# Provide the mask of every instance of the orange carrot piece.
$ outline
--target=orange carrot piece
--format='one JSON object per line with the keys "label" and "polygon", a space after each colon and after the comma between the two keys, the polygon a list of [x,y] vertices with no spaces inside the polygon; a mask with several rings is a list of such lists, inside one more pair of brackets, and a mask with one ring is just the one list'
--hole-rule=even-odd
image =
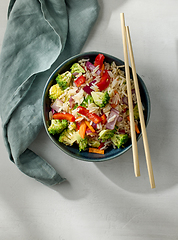
{"label": "orange carrot piece", "polygon": [[140,131],[136,123],[135,124],[135,130],[138,135],[140,132]]}
{"label": "orange carrot piece", "polygon": [[103,113],[101,117],[102,119],[102,124],[106,124],[107,120],[106,115]]}
{"label": "orange carrot piece", "polygon": [[102,77],[103,73],[103,72],[105,69],[104,63],[101,67],[101,74],[100,74]]}
{"label": "orange carrot piece", "polygon": [[92,153],[104,154],[104,150],[102,150],[95,148],[89,148],[89,152]]}
{"label": "orange carrot piece", "polygon": [[79,132],[80,136],[84,139],[86,131],[87,126],[85,122],[86,121],[82,121],[80,127],[79,128]]}
{"label": "orange carrot piece", "polygon": [[104,63],[101,68],[101,71],[104,71],[105,68]]}
{"label": "orange carrot piece", "polygon": [[118,104],[110,104],[112,108],[115,108],[117,105]]}
{"label": "orange carrot piece", "polygon": [[[140,134],[140,131],[136,123],[135,124],[135,130],[137,134]],[[130,118],[131,117],[127,116],[128,121],[130,122]]]}
{"label": "orange carrot piece", "polygon": [[87,120],[85,120],[85,122],[89,129],[90,129],[94,134],[95,130]]}

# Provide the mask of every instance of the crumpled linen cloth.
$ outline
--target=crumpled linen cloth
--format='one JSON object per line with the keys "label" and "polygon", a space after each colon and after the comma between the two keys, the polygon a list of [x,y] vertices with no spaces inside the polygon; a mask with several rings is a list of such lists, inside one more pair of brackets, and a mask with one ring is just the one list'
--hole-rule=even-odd
{"label": "crumpled linen cloth", "polygon": [[83,46],[93,25],[97,19],[99,8],[97,0],[11,0],[9,4],[7,26],[0,55],[0,112],[2,124],[4,141],[8,151],[9,157],[23,173],[49,186],[63,182],[65,178],[61,177],[52,166],[48,164],[45,160],[38,156],[28,148],[37,136],[43,125],[42,116],[42,95],[43,89],[47,80],[50,75],[59,64],[71,56],[79,53]]}

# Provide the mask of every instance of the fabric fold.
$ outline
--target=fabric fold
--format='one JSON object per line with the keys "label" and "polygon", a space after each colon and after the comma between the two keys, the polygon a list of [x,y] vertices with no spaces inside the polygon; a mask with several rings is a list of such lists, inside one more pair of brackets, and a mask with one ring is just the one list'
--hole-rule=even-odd
{"label": "fabric fold", "polygon": [[47,185],[53,185],[66,180],[57,173],[55,169],[44,160],[28,149],[29,146],[37,136],[43,125],[41,109],[42,95],[43,89],[47,80],[50,75],[59,64],[68,58],[80,52],[98,15],[99,6],[96,0],[85,1],[79,0],[70,0],[66,1],[62,0],[32,0],[27,2],[26,0],[11,0],[9,6],[7,28],[5,34],[0,56],[0,97],[1,103],[0,110],[4,139],[10,158],[23,173]]}

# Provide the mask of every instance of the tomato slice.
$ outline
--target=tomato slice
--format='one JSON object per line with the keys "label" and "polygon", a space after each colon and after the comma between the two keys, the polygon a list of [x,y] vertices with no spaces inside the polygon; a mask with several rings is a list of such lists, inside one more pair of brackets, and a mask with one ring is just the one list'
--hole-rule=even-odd
{"label": "tomato slice", "polygon": [[98,87],[100,91],[104,90],[109,86],[110,82],[110,78],[109,74],[107,70],[106,69],[103,73],[102,77],[101,78],[100,82],[99,82],[96,84]]}
{"label": "tomato slice", "polygon": [[94,66],[98,66],[99,65],[100,70],[103,64],[104,58],[105,58],[103,54],[98,54],[95,59],[94,64]]}
{"label": "tomato slice", "polygon": [[81,76],[76,79],[75,78],[75,82],[74,80],[76,86],[79,87],[84,83],[85,83],[86,79],[82,74]]}
{"label": "tomato slice", "polygon": [[80,87],[84,82],[85,84],[86,79],[82,74],[80,77],[79,77],[74,81],[77,87]]}

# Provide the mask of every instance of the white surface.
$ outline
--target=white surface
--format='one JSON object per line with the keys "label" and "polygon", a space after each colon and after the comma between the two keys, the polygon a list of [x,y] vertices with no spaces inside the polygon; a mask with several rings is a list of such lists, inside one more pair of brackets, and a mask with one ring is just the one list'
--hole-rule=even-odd
{"label": "white surface", "polygon": [[[58,150],[48,138],[43,129],[31,147],[55,167],[62,176],[67,178],[68,182],[49,188],[21,173],[9,159],[4,146],[1,129],[0,140],[0,239],[7,240],[17,240],[21,239],[30,240],[46,240],[50,239],[59,240],[117,240],[178,239],[178,163],[177,159],[178,151],[178,127],[177,123],[178,115],[177,105],[178,99],[177,91],[178,87],[177,75],[178,57],[178,0],[152,0],[146,1],[136,0],[132,1],[100,0],[101,9],[97,23],[93,29],[82,51],[98,50],[111,54],[123,59],[123,53],[120,20],[120,13],[125,12],[126,23],[130,28],[134,51],[137,71],[144,81],[150,94],[152,106],[151,116],[147,131],[156,185],[156,189],[151,189],[150,187],[143,148],[142,139],[138,144],[141,173],[139,178],[134,177],[131,150],[119,158],[103,163],[88,163],[73,159]],[[1,46],[6,26],[7,0],[0,0],[0,48]]]}

